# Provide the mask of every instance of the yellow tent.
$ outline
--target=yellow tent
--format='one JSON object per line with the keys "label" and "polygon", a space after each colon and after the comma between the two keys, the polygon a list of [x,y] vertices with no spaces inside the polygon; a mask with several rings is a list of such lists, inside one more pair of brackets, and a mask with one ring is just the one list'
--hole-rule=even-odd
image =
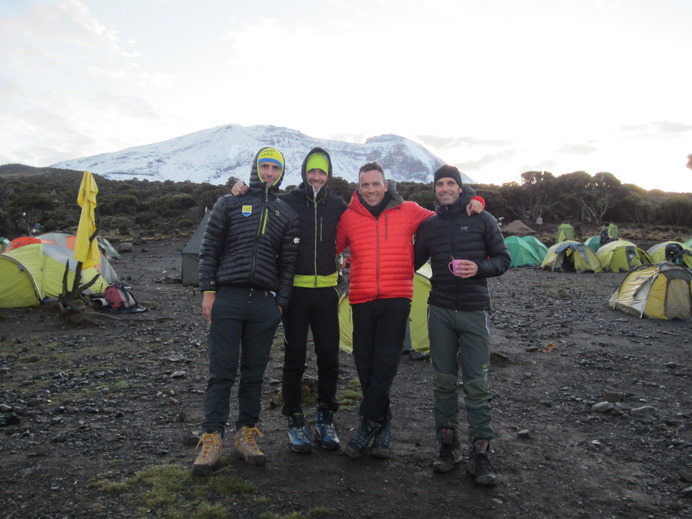
{"label": "yellow tent", "polygon": [[674,263],[692,268],[692,246],[687,246],[681,242],[673,241],[666,241],[657,244],[648,249],[648,253],[652,259],[652,263],[658,263],[667,260],[671,261],[671,259],[666,257],[667,253],[667,249],[675,258]]}
{"label": "yellow tent", "polygon": [[576,272],[602,272],[602,267],[598,258],[593,250],[582,243],[574,241],[563,241],[555,244],[549,248],[543,261],[540,268],[557,271]]}
{"label": "yellow tent", "polygon": [[688,269],[669,262],[663,262],[658,264],[642,266],[630,272],[609,298],[610,307],[624,312],[654,319],[675,319],[688,320],[692,319],[692,274]]}
{"label": "yellow tent", "polygon": [[[427,303],[430,290],[430,279],[432,272],[430,265],[426,262],[414,275],[414,290],[409,320],[411,340],[413,349],[427,354],[430,349],[427,324]],[[348,294],[344,293],[341,297],[339,303],[340,349],[347,353],[352,353],[352,345],[353,325],[351,308],[348,298]]]}
{"label": "yellow tent", "polygon": [[602,266],[605,271],[620,272],[628,272],[637,267],[654,263],[648,253],[631,242],[623,240],[617,240],[606,244],[597,250],[597,256]]}
{"label": "yellow tent", "polygon": [[[57,298],[63,291],[62,283],[66,264],[69,264],[67,283],[68,289],[73,286],[77,262],[72,256],[72,251],[65,247],[51,243],[40,242],[27,244],[0,255],[0,308],[14,308],[38,305],[49,298]],[[84,292],[88,294],[103,294],[108,284],[94,267],[82,269],[81,280],[82,284],[97,278],[94,284]]]}

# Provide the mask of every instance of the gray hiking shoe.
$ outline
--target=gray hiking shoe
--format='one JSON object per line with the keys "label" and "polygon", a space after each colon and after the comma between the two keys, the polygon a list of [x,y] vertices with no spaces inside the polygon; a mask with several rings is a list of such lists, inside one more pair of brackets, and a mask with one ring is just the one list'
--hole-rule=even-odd
{"label": "gray hiking shoe", "polygon": [[462,453],[460,443],[456,437],[454,429],[448,428],[443,428],[441,432],[442,439],[438,458],[433,462],[433,472],[438,473],[445,473],[450,471],[462,461]]}
{"label": "gray hiking shoe", "polygon": [[490,463],[489,458],[490,445],[488,439],[477,439],[471,445],[469,451],[469,460],[466,469],[467,473],[473,477],[476,484],[484,486],[494,486],[497,482],[497,477]]}

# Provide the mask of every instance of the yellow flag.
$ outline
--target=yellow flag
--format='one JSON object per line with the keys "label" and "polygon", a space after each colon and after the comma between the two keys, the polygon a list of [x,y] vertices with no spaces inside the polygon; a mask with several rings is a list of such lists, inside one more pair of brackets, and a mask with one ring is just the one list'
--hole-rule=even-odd
{"label": "yellow flag", "polygon": [[89,240],[96,230],[95,215],[95,209],[97,205],[96,198],[98,189],[94,179],[92,173],[88,171],[84,171],[77,200],[78,204],[82,209],[74,249],[74,258],[82,263],[84,269],[98,265],[100,261],[97,239],[95,237],[90,244]]}

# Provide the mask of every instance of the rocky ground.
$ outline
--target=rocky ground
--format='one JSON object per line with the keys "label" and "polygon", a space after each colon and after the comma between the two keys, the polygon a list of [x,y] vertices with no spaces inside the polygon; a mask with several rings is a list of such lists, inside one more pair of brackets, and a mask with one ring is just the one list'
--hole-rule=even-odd
{"label": "rocky ground", "polygon": [[[606,299],[625,274],[567,274],[521,268],[491,281],[495,311],[492,316],[494,416],[498,436],[491,446],[501,483],[490,489],[476,487],[461,469],[440,476],[430,470],[437,451],[432,424],[431,363],[403,358],[393,390],[394,431],[392,460],[365,459],[357,461],[318,448],[302,456],[288,451],[284,420],[276,404],[282,365],[281,340],[278,336],[266,377],[260,444],[270,460],[265,468],[252,468],[228,455],[220,472],[210,479],[191,477],[188,470],[195,456],[194,435],[199,431],[206,371],[206,326],[201,317],[199,293],[179,283],[182,241],[141,242],[114,264],[147,312],[120,316],[94,310],[80,325],[67,324],[50,305],[31,310],[0,310],[0,518],[223,517],[271,518],[275,517],[384,518],[390,517],[551,518],[692,518],[691,345],[691,323],[642,320],[607,308]],[[349,438],[357,420],[357,403],[347,400],[357,386],[353,358],[343,353],[340,393],[346,403],[337,418],[342,438]],[[308,374],[314,375],[314,355],[310,356]]]}

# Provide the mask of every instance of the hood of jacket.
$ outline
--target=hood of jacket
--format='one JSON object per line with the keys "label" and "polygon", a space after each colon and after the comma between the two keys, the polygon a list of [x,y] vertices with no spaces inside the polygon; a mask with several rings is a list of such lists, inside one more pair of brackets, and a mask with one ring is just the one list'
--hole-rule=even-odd
{"label": "hood of jacket", "polygon": [[258,157],[263,150],[273,147],[262,147],[256,154],[252,163],[249,184],[248,195],[259,197],[263,199],[272,199],[276,198],[279,192],[279,187],[284,176],[286,167],[285,158],[283,170],[277,179],[271,186],[267,186],[260,178],[259,174]]}
{"label": "hood of jacket", "polygon": [[[306,196],[309,200],[322,201],[327,195],[328,191],[328,187],[333,175],[332,162],[329,153],[319,147],[315,147],[306,155],[301,167],[301,174],[302,182],[294,189],[297,193]],[[324,186],[319,190],[316,197],[313,188],[308,184],[306,179],[308,158],[315,153],[320,153],[326,156],[328,164],[327,179]]]}

